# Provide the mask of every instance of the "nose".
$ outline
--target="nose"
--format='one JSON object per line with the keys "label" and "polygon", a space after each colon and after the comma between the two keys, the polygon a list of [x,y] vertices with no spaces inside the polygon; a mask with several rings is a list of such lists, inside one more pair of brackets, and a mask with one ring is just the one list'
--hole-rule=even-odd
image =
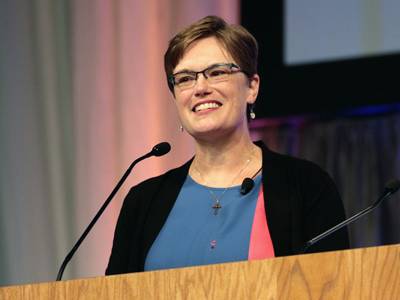
{"label": "nose", "polygon": [[201,95],[208,94],[210,93],[209,88],[209,84],[206,77],[202,73],[198,74],[197,79],[195,83],[194,89],[195,95]]}

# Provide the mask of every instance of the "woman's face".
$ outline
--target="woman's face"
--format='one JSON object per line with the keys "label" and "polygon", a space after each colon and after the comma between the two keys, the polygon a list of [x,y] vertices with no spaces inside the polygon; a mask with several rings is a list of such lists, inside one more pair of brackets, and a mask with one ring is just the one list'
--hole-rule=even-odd
{"label": "woman's face", "polygon": [[[196,84],[192,87],[184,89],[177,86],[174,87],[177,109],[182,125],[189,134],[196,138],[205,139],[215,138],[233,131],[247,130],[246,105],[255,102],[257,96],[259,85],[259,78],[257,74],[250,80],[243,72],[235,72],[227,76],[226,80],[214,83],[210,83],[202,74],[198,74]],[[215,37],[209,37],[194,42],[186,51],[184,55],[175,68],[173,74],[184,70],[195,71],[201,71],[214,64],[229,63],[237,64]]]}

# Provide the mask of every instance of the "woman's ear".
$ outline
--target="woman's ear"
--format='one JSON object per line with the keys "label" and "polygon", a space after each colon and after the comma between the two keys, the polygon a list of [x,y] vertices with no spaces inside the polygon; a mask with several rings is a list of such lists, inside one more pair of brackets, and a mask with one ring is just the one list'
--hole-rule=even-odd
{"label": "woman's ear", "polygon": [[260,78],[258,74],[254,74],[250,79],[249,77],[249,96],[247,100],[247,103],[252,104],[256,101],[259,90],[260,80]]}

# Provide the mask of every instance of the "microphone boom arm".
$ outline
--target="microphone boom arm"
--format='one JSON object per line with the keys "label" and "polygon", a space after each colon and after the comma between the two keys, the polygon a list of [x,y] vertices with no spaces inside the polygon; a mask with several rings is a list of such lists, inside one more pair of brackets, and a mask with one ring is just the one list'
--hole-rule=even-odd
{"label": "microphone boom arm", "polygon": [[[372,205],[366,208],[358,213],[336,225],[328,230],[324,232],[310,240],[306,243],[303,249],[300,253],[305,253],[308,249],[310,247],[317,242],[322,239],[334,232],[356,220],[369,212],[379,205],[384,199],[388,198],[398,190],[398,187],[393,188],[387,188],[382,196],[377,199]],[[394,184],[399,183],[395,182],[394,183]]]}
{"label": "microphone boom arm", "polygon": [[56,281],[60,281],[62,277],[65,268],[68,263],[76,251],[96,222],[110,203],[112,199],[120,188],[131,172],[134,166],[139,162],[149,157],[154,156],[161,156],[169,152],[170,148],[170,144],[163,142],[153,147],[152,151],[140,157],[133,162],[121,178],[100,209],[94,217],[81,236],[67,255],[64,260],[59,270]]}

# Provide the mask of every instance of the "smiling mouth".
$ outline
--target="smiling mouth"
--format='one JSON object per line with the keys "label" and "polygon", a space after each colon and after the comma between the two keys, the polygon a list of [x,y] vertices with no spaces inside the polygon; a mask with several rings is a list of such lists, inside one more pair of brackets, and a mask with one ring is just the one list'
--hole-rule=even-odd
{"label": "smiling mouth", "polygon": [[210,102],[201,103],[199,104],[194,106],[192,110],[194,112],[198,112],[212,109],[216,109],[222,106],[222,104],[218,102],[214,101]]}

